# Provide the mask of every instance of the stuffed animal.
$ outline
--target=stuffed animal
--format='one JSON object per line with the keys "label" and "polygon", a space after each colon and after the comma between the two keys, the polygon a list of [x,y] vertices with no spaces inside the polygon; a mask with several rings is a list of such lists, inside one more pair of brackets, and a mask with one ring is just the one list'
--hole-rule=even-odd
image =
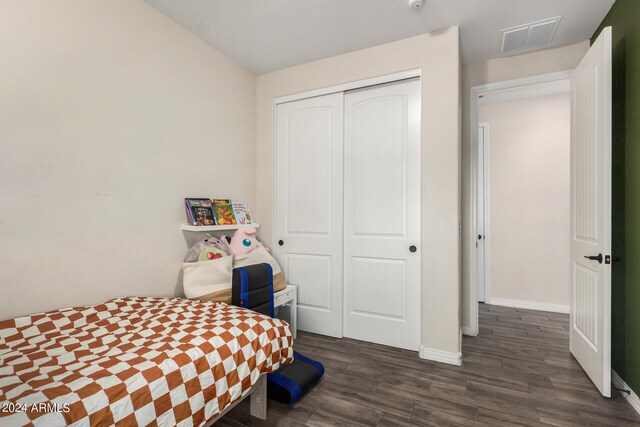
{"label": "stuffed animal", "polygon": [[232,255],[237,256],[249,253],[255,249],[264,246],[257,240],[256,233],[256,229],[252,227],[241,227],[234,233],[233,237],[222,235],[222,241],[227,249]]}
{"label": "stuffed animal", "polygon": [[184,258],[184,262],[193,262],[217,259],[225,256],[229,256],[230,254],[220,240],[212,236],[208,236],[203,239],[195,243],[189,250]]}

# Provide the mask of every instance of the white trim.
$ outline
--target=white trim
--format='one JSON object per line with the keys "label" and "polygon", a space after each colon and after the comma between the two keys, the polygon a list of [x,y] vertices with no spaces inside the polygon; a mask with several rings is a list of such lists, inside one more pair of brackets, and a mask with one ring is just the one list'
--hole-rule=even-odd
{"label": "white trim", "polygon": [[486,92],[479,96],[478,101],[478,105],[489,105],[497,103],[514,101],[541,97],[566,94],[570,94],[570,81],[566,79],[549,82],[517,87],[512,89],[508,89]]}
{"label": "white trim", "polygon": [[462,330],[462,334],[468,336],[476,336],[478,335],[478,331],[472,331],[470,327],[466,326],[463,326],[461,330]]}
{"label": "white trim", "polygon": [[640,415],[640,398],[625,382],[612,368],[611,373],[611,379],[615,387],[621,390],[628,390],[631,392],[628,394],[626,393],[622,393],[624,397],[635,411]]}
{"label": "white trim", "polygon": [[[479,320],[476,275],[476,265],[475,238],[477,234],[476,223],[476,195],[477,166],[478,122],[478,96],[486,92],[566,79],[571,77],[573,70],[566,70],[557,72],[539,75],[518,79],[470,87],[470,130],[469,147],[471,156],[469,164],[470,169],[469,180],[470,231],[462,243],[469,248],[469,256],[466,260],[468,289],[469,293],[469,324],[468,328],[472,335],[477,335],[479,327]],[[485,300],[487,300],[487,289],[485,289]]]}
{"label": "white trim", "polygon": [[274,99],[274,104],[278,104],[335,93],[347,91],[387,83],[418,77],[421,77],[421,69],[415,69],[371,78],[342,84],[303,92],[295,94],[278,97]]}
{"label": "white trim", "polygon": [[458,366],[462,366],[462,353],[460,352],[455,353],[424,347],[426,346],[420,346],[419,354],[420,358],[424,359]]}
{"label": "white trim", "polygon": [[532,302],[520,300],[505,299],[499,298],[489,298],[486,303],[491,305],[495,305],[518,308],[542,311],[567,314],[571,311],[569,305],[552,304],[544,303]]}
{"label": "white trim", "polygon": [[[544,83],[568,79],[572,76],[574,70],[566,70],[550,73],[532,76],[523,78],[504,81],[482,85],[474,86],[471,88],[471,92],[477,92],[477,95],[481,95],[485,92],[490,92],[500,90],[516,88],[518,87]],[[477,97],[471,100],[473,106],[474,102]]]}

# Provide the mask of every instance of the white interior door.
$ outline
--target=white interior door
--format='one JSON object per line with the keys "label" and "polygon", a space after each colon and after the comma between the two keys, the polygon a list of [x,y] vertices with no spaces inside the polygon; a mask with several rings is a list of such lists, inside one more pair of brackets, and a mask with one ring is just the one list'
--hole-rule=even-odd
{"label": "white interior door", "polygon": [[345,212],[344,240],[345,262],[344,336],[418,351],[420,340],[420,109],[420,81],[412,80],[345,93]]}
{"label": "white interior door", "polygon": [[611,27],[604,29],[576,69],[571,79],[572,107],[571,140],[571,286],[570,347],[572,353],[603,395],[609,397],[611,393],[610,371],[611,304],[610,273],[611,223]]}
{"label": "white interior door", "polygon": [[480,124],[478,130],[477,181],[476,179],[477,191],[476,216],[476,229],[477,233],[476,240],[476,274],[477,296],[478,302],[485,302],[486,282],[485,260],[486,248],[486,207],[486,167],[486,144],[487,124]]}
{"label": "white interior door", "polygon": [[343,236],[343,93],[332,94],[278,105],[276,115],[276,210],[276,257],[282,268],[287,282],[298,287],[298,329],[330,336],[342,337],[342,326],[343,294],[342,290]]}

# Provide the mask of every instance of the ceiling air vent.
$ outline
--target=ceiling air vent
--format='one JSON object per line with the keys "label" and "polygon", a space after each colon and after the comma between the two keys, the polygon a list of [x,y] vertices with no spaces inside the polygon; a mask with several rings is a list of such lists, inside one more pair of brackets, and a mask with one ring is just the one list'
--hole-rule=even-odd
{"label": "ceiling air vent", "polygon": [[501,52],[506,54],[521,51],[529,48],[540,47],[550,44],[554,36],[561,18],[560,16],[551,18],[502,30],[502,44]]}

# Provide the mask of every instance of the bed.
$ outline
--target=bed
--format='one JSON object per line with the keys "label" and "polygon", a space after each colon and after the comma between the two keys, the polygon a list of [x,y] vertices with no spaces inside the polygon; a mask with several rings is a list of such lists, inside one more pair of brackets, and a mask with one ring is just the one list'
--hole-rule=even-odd
{"label": "bed", "polygon": [[259,402],[263,407],[254,411],[267,413],[263,374],[274,371],[293,360],[292,338],[288,323],[241,308],[220,303],[194,301],[178,298],[154,298],[134,297],[115,299],[99,305],[64,309],[0,322],[0,425],[117,425],[136,426],[207,425],[260,386]]}

